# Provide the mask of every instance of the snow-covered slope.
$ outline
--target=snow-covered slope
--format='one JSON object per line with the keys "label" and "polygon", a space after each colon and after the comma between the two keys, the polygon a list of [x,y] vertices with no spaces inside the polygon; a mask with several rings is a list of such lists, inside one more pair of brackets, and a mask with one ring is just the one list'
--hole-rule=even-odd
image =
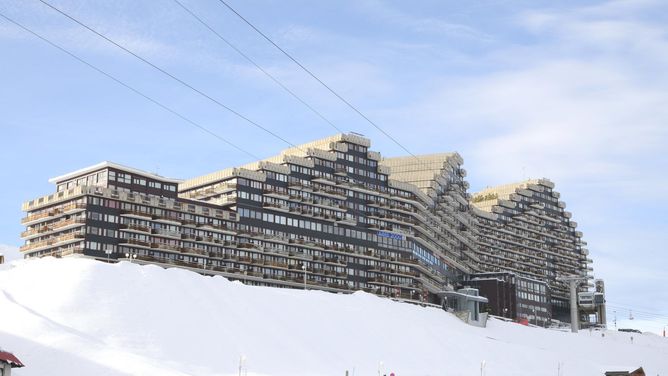
{"label": "snow-covered slope", "polygon": [[16,370],[15,375],[238,375],[240,358],[244,357],[242,373],[250,375],[345,375],[374,375],[393,372],[397,375],[480,375],[483,360],[485,375],[556,375],[559,367],[562,375],[600,375],[606,370],[643,366],[649,375],[668,375],[668,340],[652,335],[634,334],[633,344],[628,333],[606,332],[603,338],[600,332],[574,334],[528,327],[491,319],[486,329],[467,326],[445,311],[395,302],[363,293],[340,295],[322,292],[252,287],[232,282],[220,277],[206,277],[182,270],[123,263],[110,265],[85,259],[47,259],[20,262],[0,272],[0,346],[14,352],[28,367]]}

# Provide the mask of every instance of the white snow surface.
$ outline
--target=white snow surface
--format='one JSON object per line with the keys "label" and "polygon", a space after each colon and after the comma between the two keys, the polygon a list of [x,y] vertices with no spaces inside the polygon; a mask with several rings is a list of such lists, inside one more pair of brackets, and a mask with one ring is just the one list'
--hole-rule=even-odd
{"label": "white snow surface", "polygon": [[642,365],[649,375],[668,375],[668,339],[649,334],[582,331],[578,334],[525,326],[491,319],[487,328],[472,327],[440,309],[401,303],[360,292],[349,295],[322,292],[247,286],[221,277],[209,277],[176,268],[170,269],[126,263],[107,264],[83,258],[45,259],[16,262],[0,271],[0,347],[15,354],[27,367],[14,370],[16,376],[45,375],[238,375],[240,362],[243,357],[241,373],[249,375],[344,375],[347,369],[351,375],[433,375],[558,375],[602,375],[605,370],[633,369]]}

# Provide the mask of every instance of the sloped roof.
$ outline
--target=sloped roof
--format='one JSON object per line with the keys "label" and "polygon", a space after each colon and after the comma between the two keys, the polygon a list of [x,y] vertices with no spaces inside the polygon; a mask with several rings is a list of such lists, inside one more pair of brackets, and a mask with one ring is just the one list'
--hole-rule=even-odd
{"label": "sloped roof", "polygon": [[2,351],[0,351],[0,362],[4,362],[9,364],[12,368],[17,368],[24,367],[24,365],[16,356],[11,353]]}

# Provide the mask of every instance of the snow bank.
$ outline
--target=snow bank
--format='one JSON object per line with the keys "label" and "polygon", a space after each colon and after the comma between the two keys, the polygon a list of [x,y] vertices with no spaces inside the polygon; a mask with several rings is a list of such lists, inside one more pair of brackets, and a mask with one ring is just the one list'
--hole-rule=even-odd
{"label": "snow bank", "polygon": [[643,366],[649,375],[668,374],[668,341],[662,337],[629,333],[584,331],[576,335],[492,320],[486,329],[468,326],[442,310],[399,303],[360,292],[348,296],[321,292],[245,286],[219,277],[206,277],[187,271],[126,263],[107,264],[79,258],[47,259],[16,262],[14,267],[0,271],[0,346],[18,356],[28,366],[16,370],[16,375],[237,375],[242,356],[242,373],[252,375],[345,375],[374,375],[393,372],[397,375],[479,375],[484,360],[484,375],[556,375],[559,366],[563,375],[602,375],[604,370]]}

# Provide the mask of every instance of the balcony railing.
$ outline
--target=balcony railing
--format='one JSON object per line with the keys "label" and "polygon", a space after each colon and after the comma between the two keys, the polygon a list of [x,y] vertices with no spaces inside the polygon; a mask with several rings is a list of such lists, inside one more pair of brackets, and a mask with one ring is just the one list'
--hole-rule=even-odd
{"label": "balcony railing", "polygon": [[133,223],[128,223],[130,224],[124,224],[120,226],[120,229],[124,229],[133,230],[137,231],[150,233],[151,231],[150,227]]}
{"label": "balcony railing", "polygon": [[29,229],[21,233],[21,237],[25,238],[34,235],[46,233],[72,225],[81,225],[85,224],[85,218],[70,218],[72,219],[63,220],[52,223],[48,225]]}
{"label": "balcony railing", "polygon": [[55,210],[51,210],[47,211],[33,214],[31,214],[23,218],[22,217],[21,223],[23,224],[44,218],[48,217],[53,216],[59,213],[59,211]]}
{"label": "balcony railing", "polygon": [[31,243],[20,247],[21,252],[31,251],[40,248],[52,246],[67,241],[75,239],[83,239],[86,233],[82,231],[77,232],[73,232],[66,234]]}
{"label": "balcony railing", "polygon": [[63,206],[54,208],[44,211],[37,213],[30,214],[22,219],[21,222],[22,224],[26,224],[37,220],[50,217],[71,212],[75,210],[82,210],[86,208],[86,203],[72,203]]}

